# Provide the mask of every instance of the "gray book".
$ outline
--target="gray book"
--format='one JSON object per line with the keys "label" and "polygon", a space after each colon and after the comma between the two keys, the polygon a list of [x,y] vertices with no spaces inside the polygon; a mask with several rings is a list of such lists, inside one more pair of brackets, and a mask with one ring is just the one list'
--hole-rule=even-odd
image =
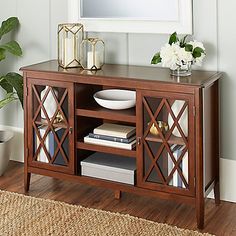
{"label": "gray book", "polygon": [[125,143],[129,143],[133,141],[133,139],[134,141],[136,137],[135,135],[129,138],[121,138],[113,136],[103,135],[91,133],[89,133],[89,137],[91,138],[100,139],[116,142]]}

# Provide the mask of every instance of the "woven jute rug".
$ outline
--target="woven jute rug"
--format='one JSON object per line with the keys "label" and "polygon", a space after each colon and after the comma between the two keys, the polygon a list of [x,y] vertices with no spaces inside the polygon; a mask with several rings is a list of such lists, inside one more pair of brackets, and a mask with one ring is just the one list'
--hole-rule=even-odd
{"label": "woven jute rug", "polygon": [[9,235],[20,236],[24,235],[31,236],[42,236],[46,235],[65,236],[83,235],[87,236],[98,235],[116,235],[143,235],[150,236],[154,235],[163,236],[170,236],[174,235],[183,236],[190,236],[211,235],[209,234],[203,234],[193,231],[181,229],[164,224],[157,223],[127,215],[86,208],[81,206],[76,206],[54,201],[35,198],[26,196],[19,194],[2,191],[0,191],[0,235]]}

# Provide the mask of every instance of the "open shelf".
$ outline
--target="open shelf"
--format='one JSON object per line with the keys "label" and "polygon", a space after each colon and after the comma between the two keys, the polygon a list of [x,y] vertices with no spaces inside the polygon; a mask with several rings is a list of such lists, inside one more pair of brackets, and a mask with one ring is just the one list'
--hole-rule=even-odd
{"label": "open shelf", "polygon": [[81,142],[77,142],[76,146],[78,150],[79,149],[87,150],[91,151],[102,152],[107,153],[120,155],[128,157],[135,157],[136,159],[136,150],[129,150],[118,148],[109,147],[105,146],[92,144]]}
{"label": "open shelf", "polygon": [[[168,139],[167,143],[172,144],[185,145],[185,143],[183,139],[179,137],[177,137],[173,135],[170,135],[172,136]],[[155,135],[149,134],[148,135],[145,139],[145,140],[153,142],[158,142],[162,143],[163,141],[159,135]]]}
{"label": "open shelf", "polygon": [[113,120],[118,121],[122,121],[132,123],[136,123],[136,115],[135,108],[128,109],[122,110],[112,110],[104,108],[100,106],[94,102],[90,104],[85,107],[80,108],[76,109],[76,114],[77,116],[81,116],[97,118]]}
{"label": "open shelf", "polygon": [[136,181],[135,180],[137,168],[136,159],[134,158],[126,158],[123,156],[114,154],[106,153],[95,152],[84,159],[80,162],[80,170],[81,176],[85,176],[95,178],[107,180],[132,185],[134,185]]}

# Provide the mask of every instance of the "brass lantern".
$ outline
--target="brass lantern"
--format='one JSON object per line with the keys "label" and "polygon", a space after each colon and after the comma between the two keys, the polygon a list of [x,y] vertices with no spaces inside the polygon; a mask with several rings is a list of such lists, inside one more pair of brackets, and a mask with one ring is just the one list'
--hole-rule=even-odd
{"label": "brass lantern", "polygon": [[87,38],[82,41],[80,49],[81,53],[81,67],[82,65],[83,69],[90,70],[100,70],[104,64],[105,58],[105,45],[103,41],[101,39],[97,38]]}
{"label": "brass lantern", "polygon": [[80,48],[79,46],[82,41],[84,37],[84,32],[83,25],[79,23],[68,23],[64,24],[59,24],[58,27],[58,62],[61,67],[66,68],[79,67],[81,66],[80,61]]}

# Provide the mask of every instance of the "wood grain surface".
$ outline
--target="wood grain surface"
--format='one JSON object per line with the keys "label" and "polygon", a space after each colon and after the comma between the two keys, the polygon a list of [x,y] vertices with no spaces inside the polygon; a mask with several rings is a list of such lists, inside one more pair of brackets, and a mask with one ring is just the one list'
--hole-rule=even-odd
{"label": "wood grain surface", "polygon": [[[148,197],[141,196],[129,193],[122,193],[122,197],[119,200],[114,198],[114,192],[106,189],[87,185],[57,180],[50,177],[45,177],[37,175],[32,175],[30,191],[26,195],[42,198],[50,199],[97,209],[101,209],[113,212],[118,212],[124,214],[128,214],[157,222],[165,223],[187,229],[197,230],[194,207],[189,205],[182,204],[166,200],[162,200],[158,198]],[[205,205],[205,228],[199,232],[206,232],[220,236],[232,236],[236,235],[236,204],[222,201],[220,205],[216,207],[214,200],[207,199]],[[0,177],[0,189],[24,194],[24,177],[23,172],[24,168],[23,164],[11,161],[9,166],[4,176]],[[118,192],[115,192],[115,196],[118,197]]]}

